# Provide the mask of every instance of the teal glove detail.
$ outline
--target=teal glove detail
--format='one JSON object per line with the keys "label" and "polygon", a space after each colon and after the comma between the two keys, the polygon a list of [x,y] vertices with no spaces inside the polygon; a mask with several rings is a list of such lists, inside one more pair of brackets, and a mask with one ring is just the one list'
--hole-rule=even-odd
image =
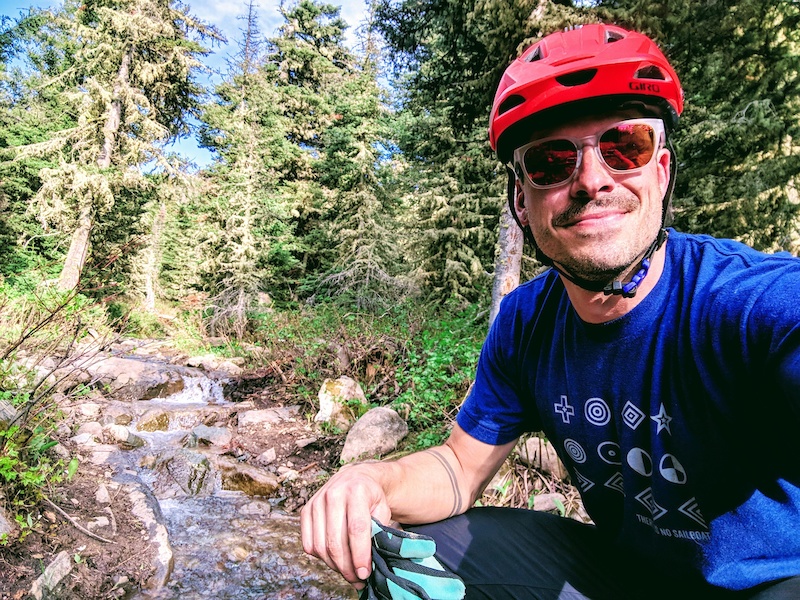
{"label": "teal glove detail", "polygon": [[430,537],[387,527],[372,519],[372,551],[373,569],[367,584],[360,596],[360,600],[461,600],[465,594],[465,586],[459,577],[445,568],[434,556],[436,548],[435,541]]}

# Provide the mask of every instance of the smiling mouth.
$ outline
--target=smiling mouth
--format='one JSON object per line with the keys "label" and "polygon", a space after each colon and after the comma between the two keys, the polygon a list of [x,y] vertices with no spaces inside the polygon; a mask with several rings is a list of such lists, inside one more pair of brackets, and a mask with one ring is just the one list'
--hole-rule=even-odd
{"label": "smiling mouth", "polygon": [[566,228],[582,224],[589,224],[622,216],[635,210],[639,203],[631,198],[616,196],[612,196],[599,201],[594,201],[584,204],[575,203],[560,214],[555,217],[552,222],[554,226]]}
{"label": "smiling mouth", "polygon": [[626,211],[617,210],[613,211],[607,211],[592,213],[582,214],[569,220],[561,226],[566,227],[570,227],[585,224],[591,224],[600,221],[609,220],[626,214]]}

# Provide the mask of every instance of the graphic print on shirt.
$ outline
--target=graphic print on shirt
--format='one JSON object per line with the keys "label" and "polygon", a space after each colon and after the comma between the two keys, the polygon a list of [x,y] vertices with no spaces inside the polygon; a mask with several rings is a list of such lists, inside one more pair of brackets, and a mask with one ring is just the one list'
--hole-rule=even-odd
{"label": "graphic print on shirt", "polygon": [[[609,402],[599,397],[590,397],[584,401],[572,399],[562,393],[552,405],[556,428],[562,436],[564,450],[571,464],[575,484],[583,494],[603,494],[603,490],[609,490],[631,499],[638,520],[660,536],[699,540],[708,538],[708,527],[695,496],[690,497],[689,474],[674,447],[672,423],[674,419],[664,402],[648,413],[628,400],[617,417],[621,422],[622,431],[636,432],[625,434],[621,439],[627,440],[626,447],[621,446],[612,418],[614,413]],[[638,444],[651,446],[646,449]]]}
{"label": "graphic print on shirt", "polygon": [[562,395],[560,399],[560,403],[555,403],[555,412],[561,416],[563,423],[570,424],[570,419],[575,413],[574,407],[573,407],[568,404],[567,395]]}

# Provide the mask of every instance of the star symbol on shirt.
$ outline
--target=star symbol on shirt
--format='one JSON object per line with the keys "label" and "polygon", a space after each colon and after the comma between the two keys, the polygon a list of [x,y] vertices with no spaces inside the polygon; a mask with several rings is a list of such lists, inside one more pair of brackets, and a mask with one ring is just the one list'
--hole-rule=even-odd
{"label": "star symbol on shirt", "polygon": [[657,434],[661,432],[664,428],[671,436],[670,422],[674,419],[668,415],[665,408],[664,404],[662,403],[659,411],[656,415],[652,415],[650,418],[657,423]]}

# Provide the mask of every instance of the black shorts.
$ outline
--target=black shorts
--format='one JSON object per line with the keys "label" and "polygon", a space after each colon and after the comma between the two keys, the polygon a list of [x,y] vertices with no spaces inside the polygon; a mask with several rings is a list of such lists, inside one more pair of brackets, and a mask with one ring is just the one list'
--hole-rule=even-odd
{"label": "black shorts", "polygon": [[701,580],[676,575],[667,568],[656,569],[637,556],[617,549],[592,526],[551,514],[525,510],[487,507],[473,509],[462,515],[437,523],[406,528],[436,539],[438,559],[463,579],[467,587],[467,600],[485,599],[490,600],[640,600],[666,599],[739,600],[800,600],[800,577],[775,582],[742,592],[733,592],[714,587]]}

